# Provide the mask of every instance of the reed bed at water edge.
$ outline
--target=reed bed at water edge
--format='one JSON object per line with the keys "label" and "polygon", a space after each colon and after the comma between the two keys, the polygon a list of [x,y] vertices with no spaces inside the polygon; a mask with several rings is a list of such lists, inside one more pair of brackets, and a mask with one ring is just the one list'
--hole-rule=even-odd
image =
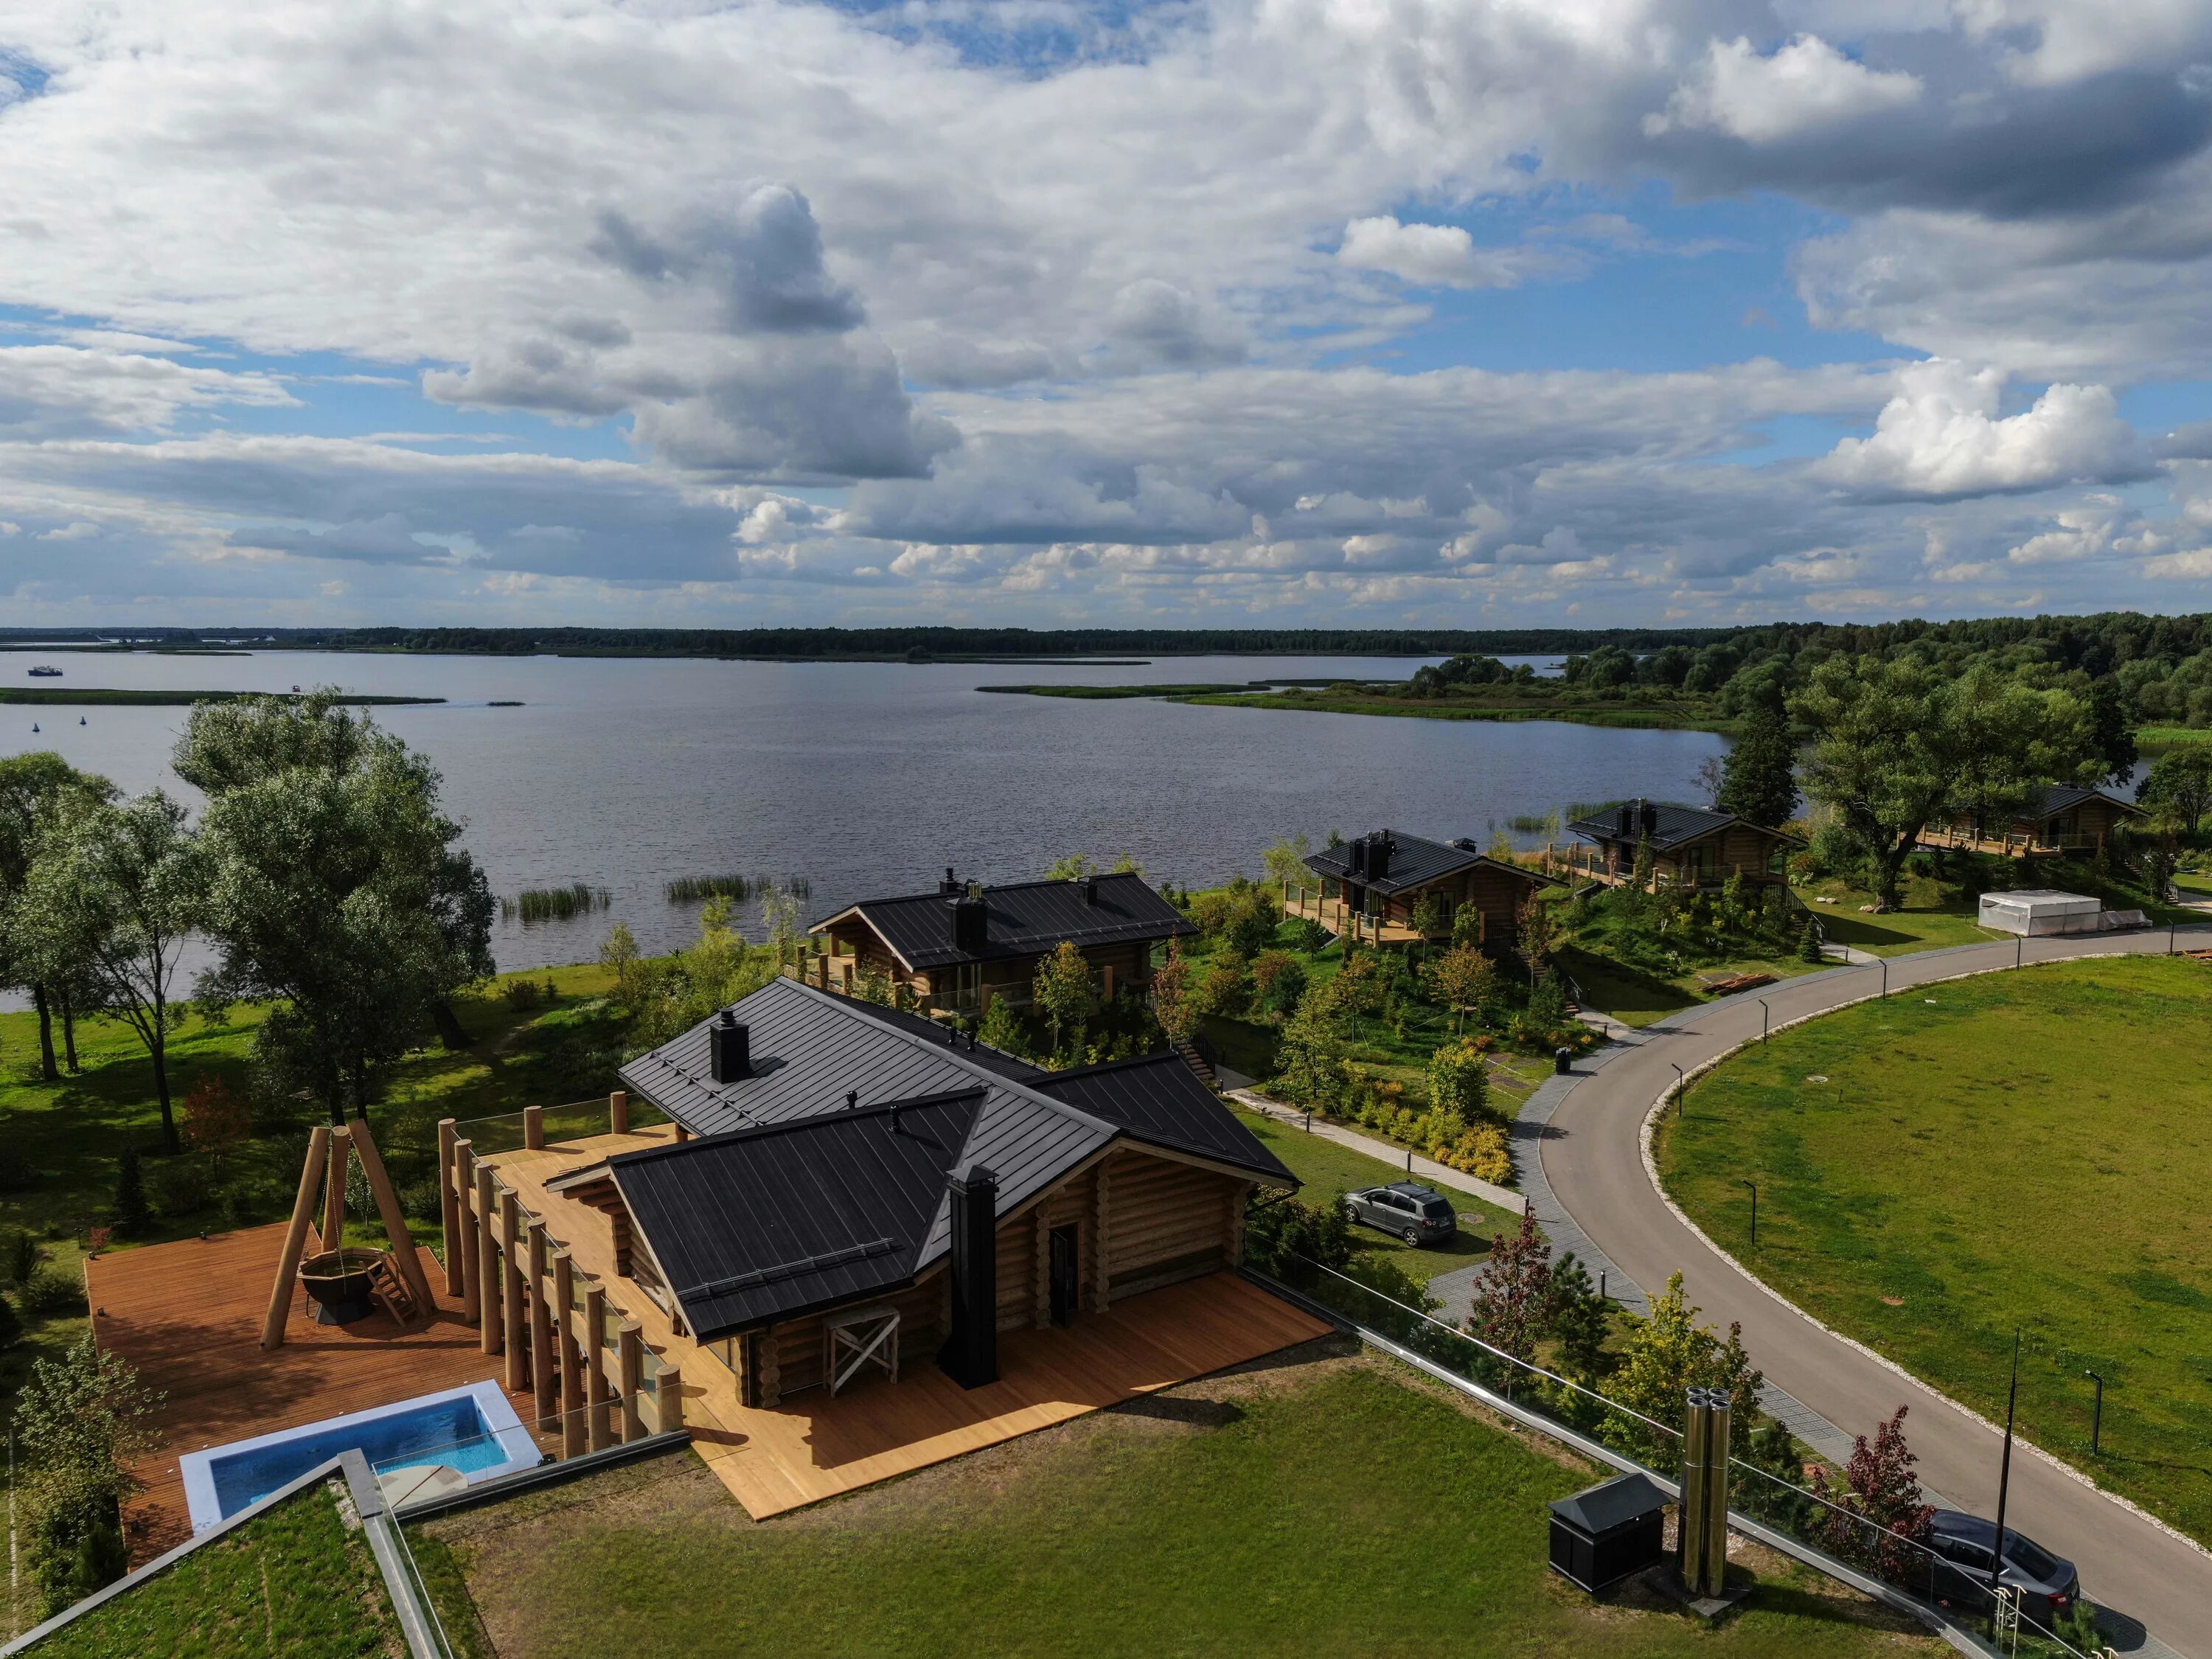
{"label": "reed bed at water edge", "polygon": [[501,899],[501,920],[519,920],[526,927],[553,921],[564,921],[608,908],[611,902],[610,890],[579,882],[561,888],[526,890],[514,897]]}
{"label": "reed bed at water edge", "polygon": [[723,897],[740,903],[778,890],[800,899],[811,897],[811,884],[806,877],[775,877],[762,874],[726,873],[680,877],[665,882],[664,894],[670,903],[694,902],[714,897]]}

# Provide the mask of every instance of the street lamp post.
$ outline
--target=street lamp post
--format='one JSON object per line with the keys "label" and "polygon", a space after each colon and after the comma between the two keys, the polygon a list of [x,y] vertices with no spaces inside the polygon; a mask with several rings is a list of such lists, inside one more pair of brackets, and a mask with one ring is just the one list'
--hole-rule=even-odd
{"label": "street lamp post", "polygon": [[1678,1120],[1680,1114],[1683,1096],[1686,1084],[1686,1073],[1680,1065],[1669,1061],[1670,1066],[1676,1071],[1678,1079],[1677,1089],[1674,1092],[1674,1101],[1675,1115]]}
{"label": "street lamp post", "polygon": [[2100,1442],[2102,1401],[2106,1380],[2097,1372],[2091,1370],[2084,1373],[2096,1383],[2095,1401],[2093,1419],[2093,1435],[2092,1448],[2093,1456],[2100,1455]]}
{"label": "street lamp post", "polygon": [[1764,999],[1759,999],[1759,1005],[1762,1009],[1762,1045],[1768,1042],[1770,1031],[1771,1012],[1767,1001]]}
{"label": "street lamp post", "polygon": [[1993,1603],[2001,1600],[2001,1577],[2004,1563],[2005,1521],[2008,1498],[2009,1473],[2015,1415],[2021,1333],[2016,1329],[2008,1404],[2008,1411],[2001,1463],[2000,1480],[1990,1583]]}
{"label": "street lamp post", "polygon": [[1887,997],[1887,958],[1878,960],[1881,976],[1881,996],[1885,1000]]}
{"label": "street lamp post", "polygon": [[2016,953],[2015,966],[2016,969],[2023,966],[2024,945],[2025,934],[2016,935]]}

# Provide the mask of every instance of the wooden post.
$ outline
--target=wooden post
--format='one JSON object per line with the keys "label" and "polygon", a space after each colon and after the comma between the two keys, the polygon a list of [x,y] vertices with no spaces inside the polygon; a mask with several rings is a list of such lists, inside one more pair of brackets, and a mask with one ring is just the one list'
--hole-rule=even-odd
{"label": "wooden post", "polygon": [[544,1122],[544,1109],[542,1105],[532,1104],[525,1108],[523,1113],[526,1150],[541,1150],[546,1146]]}
{"label": "wooden post", "polygon": [[528,1382],[529,1351],[523,1295],[523,1278],[519,1248],[520,1218],[519,1201],[514,1192],[502,1188],[499,1195],[500,1236],[503,1271],[501,1285],[502,1342],[505,1352],[505,1385],[510,1393],[519,1393]]}
{"label": "wooden post", "polygon": [[621,1401],[621,1437],[625,1443],[640,1439],[643,1432],[639,1396],[642,1383],[642,1341],[641,1323],[634,1318],[623,1318],[617,1330],[617,1383]]}
{"label": "wooden post", "polygon": [[481,1286],[477,1269],[479,1249],[477,1235],[477,1218],[473,1206],[475,1166],[472,1141],[465,1138],[456,1139],[453,1175],[453,1204],[459,1221],[458,1232],[448,1240],[449,1267],[456,1261],[462,1280],[463,1312],[465,1322],[473,1325],[479,1320]]}
{"label": "wooden post", "polygon": [[307,1232],[313,1215],[318,1186],[328,1157],[329,1127],[318,1125],[313,1131],[290,1221],[283,1243],[265,1317],[261,1343],[264,1351],[272,1351],[283,1345],[284,1328]]}
{"label": "wooden post", "polygon": [[458,1249],[460,1237],[459,1213],[455,1180],[456,1121],[447,1117],[438,1121],[438,1165],[441,1195],[441,1246],[447,1295],[456,1297],[464,1296],[465,1279]]}
{"label": "wooden post", "polygon": [[605,1449],[611,1443],[605,1356],[605,1297],[604,1285],[594,1277],[585,1286],[583,1310],[586,1443],[588,1451]]}
{"label": "wooden post", "polygon": [[566,1248],[556,1248],[553,1252],[555,1292],[553,1310],[560,1379],[562,1457],[574,1457],[583,1450],[582,1386],[580,1358],[576,1347],[574,1319],[574,1267]]}
{"label": "wooden post", "polygon": [[1085,1302],[1086,1310],[1096,1313],[1106,1312],[1109,1301],[1109,1176],[1108,1168],[1103,1163],[1095,1170],[1089,1283]]}
{"label": "wooden post", "polygon": [[349,1136],[365,1174],[399,1275],[422,1317],[428,1318],[436,1310],[431,1286],[387,1172],[366,1120],[360,1120],[352,1127]]}
{"label": "wooden post", "polygon": [[503,1327],[500,1313],[501,1273],[495,1224],[496,1211],[494,1176],[489,1166],[478,1164],[476,1170],[476,1202],[480,1322],[480,1351],[486,1355],[499,1355],[502,1350]]}
{"label": "wooden post", "polygon": [[350,1135],[347,1128],[335,1126],[330,1131],[328,1167],[324,1204],[321,1248],[325,1250],[336,1250],[343,1245],[346,1178],[349,1164]]}
{"label": "wooden post", "polygon": [[659,1431],[664,1433],[682,1430],[684,1425],[682,1375],[680,1366],[671,1361],[655,1378],[656,1425]]}
{"label": "wooden post", "polygon": [[617,1090],[611,1091],[609,1098],[611,1133],[626,1134],[630,1132],[629,1097],[626,1091]]}
{"label": "wooden post", "polygon": [[1044,1206],[1040,1204],[1035,1211],[1032,1244],[1032,1327],[1039,1330],[1050,1328],[1049,1235]]}
{"label": "wooden post", "polygon": [[533,1216],[527,1224],[526,1252],[530,1299],[531,1381],[540,1431],[549,1428],[556,1409],[557,1380],[552,1316],[548,1302],[548,1237],[544,1221]]}

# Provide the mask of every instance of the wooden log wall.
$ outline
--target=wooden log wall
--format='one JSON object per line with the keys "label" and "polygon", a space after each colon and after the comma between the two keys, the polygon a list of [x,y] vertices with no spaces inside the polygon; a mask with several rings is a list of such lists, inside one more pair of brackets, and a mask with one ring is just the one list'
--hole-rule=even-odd
{"label": "wooden log wall", "polygon": [[1240,1200],[1245,1182],[1233,1176],[1133,1151],[1117,1152],[1106,1166],[1112,1196],[1107,1245],[1109,1294],[1113,1298],[1223,1267],[1233,1261],[1230,1194],[1233,1190]]}
{"label": "wooden log wall", "polygon": [[[933,1364],[947,1333],[941,1316],[944,1302],[944,1270],[940,1268],[911,1286],[866,1304],[897,1309],[900,1314],[900,1375],[910,1375],[922,1365]],[[825,1383],[823,1364],[824,1319],[823,1316],[812,1316],[772,1327],[761,1343],[764,1383],[768,1365],[774,1365],[777,1398]],[[748,1346],[739,1351],[749,1357],[755,1350]]]}

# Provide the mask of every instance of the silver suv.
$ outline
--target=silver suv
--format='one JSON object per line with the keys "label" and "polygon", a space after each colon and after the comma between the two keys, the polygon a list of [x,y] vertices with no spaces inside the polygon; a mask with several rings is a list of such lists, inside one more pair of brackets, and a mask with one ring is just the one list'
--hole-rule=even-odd
{"label": "silver suv", "polygon": [[1344,1199],[1354,1220],[1397,1236],[1410,1247],[1436,1243],[1455,1235],[1457,1225],[1455,1212],[1443,1196],[1431,1188],[1409,1181],[1347,1193]]}

